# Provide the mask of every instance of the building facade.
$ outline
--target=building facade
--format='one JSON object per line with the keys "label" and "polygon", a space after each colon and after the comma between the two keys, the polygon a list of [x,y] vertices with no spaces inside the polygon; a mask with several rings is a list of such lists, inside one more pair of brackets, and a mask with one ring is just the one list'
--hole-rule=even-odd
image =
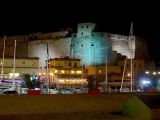
{"label": "building facade", "polygon": [[29,74],[33,76],[38,75],[39,71],[39,58],[32,58],[20,57],[16,58],[15,63],[15,71],[13,71],[14,69],[14,58],[12,57],[6,57],[5,56],[4,61],[3,63],[3,58],[0,58],[1,73],[0,76],[1,76],[0,78],[2,78],[2,71],[3,73],[3,78],[9,78],[11,77],[11,73],[13,77],[13,72],[15,73],[17,77],[20,77],[25,74]]}
{"label": "building facade", "polygon": [[[16,36],[7,36],[4,44],[4,37],[0,37],[0,56],[4,55],[3,54],[3,49],[5,45],[5,50],[4,57],[13,57],[14,53],[13,54],[14,48],[14,41],[17,40],[16,55],[16,59],[19,57],[39,58],[37,66],[39,73],[43,74],[46,73],[46,62],[45,62],[48,58],[48,53],[50,60],[57,58],[62,59],[67,57],[73,60],[80,59],[80,66],[82,66],[84,75],[90,73],[90,66],[101,66],[105,67],[107,65],[109,70],[109,66],[115,66],[119,68],[118,63],[119,65],[119,56],[126,56],[127,59],[144,60],[143,64],[147,63],[146,60],[150,60],[147,43],[145,39],[134,36],[131,37],[122,35],[107,33],[109,32],[97,32],[95,29],[97,24],[93,23],[79,23],[77,26],[77,32],[73,33],[72,29],[59,30],[59,32],[45,33],[38,32],[23,36],[20,35]],[[123,70],[121,72],[116,74],[121,74],[118,76],[122,76]],[[124,61],[121,67],[123,69]],[[113,73],[117,69],[113,69]],[[32,74],[32,70],[28,73]],[[105,78],[103,76],[103,81]],[[52,70],[52,68],[49,69]],[[138,71],[139,67],[137,70]]]}

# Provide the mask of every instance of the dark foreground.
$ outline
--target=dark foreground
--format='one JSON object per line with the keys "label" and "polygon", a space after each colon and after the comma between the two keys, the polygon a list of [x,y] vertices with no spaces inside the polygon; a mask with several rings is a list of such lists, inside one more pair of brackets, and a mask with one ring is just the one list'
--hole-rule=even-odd
{"label": "dark foreground", "polygon": [[[135,93],[119,93],[115,94],[101,94],[97,95],[81,94],[70,94],[66,95],[62,94],[48,95],[0,95],[0,120],[142,120],[139,118],[132,117],[130,116],[126,116],[122,115],[121,111],[122,107],[122,103],[129,99],[129,98],[138,94],[137,93]],[[138,93],[139,94],[143,94],[142,93]]]}

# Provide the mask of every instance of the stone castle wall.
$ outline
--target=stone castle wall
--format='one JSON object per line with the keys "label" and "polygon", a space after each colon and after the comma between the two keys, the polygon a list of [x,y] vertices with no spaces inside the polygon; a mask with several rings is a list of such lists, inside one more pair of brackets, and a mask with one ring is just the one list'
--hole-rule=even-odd
{"label": "stone castle wall", "polygon": [[[121,55],[125,55],[129,58],[131,58],[131,52],[130,48],[135,49],[132,54],[132,58],[141,59],[149,59],[148,46],[146,40],[142,38],[136,37],[134,36],[135,39],[132,40],[132,44],[128,36],[126,36],[104,32],[93,32],[94,27],[95,29],[95,24],[93,23],[81,23],[77,25],[77,33],[71,33],[71,37],[68,37],[69,32],[67,31],[63,31],[48,33],[36,33],[30,34],[26,36],[20,36],[22,35],[6,37],[5,47],[6,46],[5,52],[5,56],[13,56],[14,54],[14,45],[15,39],[17,42],[16,53],[17,57],[39,57],[39,67],[44,69],[46,63],[45,62],[47,58],[47,46],[46,41],[48,44],[49,54],[49,58],[63,58],[68,56],[71,58],[81,59],[81,64],[83,64],[84,68],[86,68],[90,65],[103,65],[107,63],[107,65],[113,65],[117,64],[117,53],[120,53]],[[0,39],[0,56],[4,55],[3,54],[3,43],[4,39],[2,36]],[[107,61],[106,60],[107,57]]]}

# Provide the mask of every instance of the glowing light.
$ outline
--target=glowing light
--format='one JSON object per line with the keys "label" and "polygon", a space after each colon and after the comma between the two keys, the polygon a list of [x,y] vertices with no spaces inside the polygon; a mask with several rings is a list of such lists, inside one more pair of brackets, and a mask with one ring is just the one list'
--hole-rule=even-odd
{"label": "glowing light", "polygon": [[82,71],[77,71],[78,74],[82,73],[80,72]]}
{"label": "glowing light", "polygon": [[[19,73],[15,73],[14,75],[17,76],[19,76]],[[10,76],[13,76],[13,74],[14,73],[9,73]]]}
{"label": "glowing light", "polygon": [[64,70],[62,70],[61,73],[64,73]]}
{"label": "glowing light", "polygon": [[143,84],[147,84],[151,82],[149,81],[143,81]]}
{"label": "glowing light", "polygon": [[41,73],[38,74],[41,75]]}
{"label": "glowing light", "polygon": [[57,73],[57,70],[55,70],[55,73]]}
{"label": "glowing light", "polygon": [[71,71],[72,75],[74,72],[75,71]]}
{"label": "glowing light", "polygon": [[156,72],[153,72],[153,75],[156,75]]}
{"label": "glowing light", "polygon": [[51,75],[52,76],[53,76],[53,72],[49,74]]}
{"label": "glowing light", "polygon": [[144,72],[147,74],[149,74],[149,71]]}

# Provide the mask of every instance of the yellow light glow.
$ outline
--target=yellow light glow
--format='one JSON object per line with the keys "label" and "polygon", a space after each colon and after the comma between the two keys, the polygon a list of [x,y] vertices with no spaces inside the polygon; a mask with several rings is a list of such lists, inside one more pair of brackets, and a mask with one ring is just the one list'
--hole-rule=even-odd
{"label": "yellow light glow", "polygon": [[74,72],[75,71],[71,71],[72,75]]}
{"label": "yellow light glow", "polygon": [[60,83],[63,83],[65,81],[63,80],[59,80]]}
{"label": "yellow light glow", "polygon": [[64,73],[64,70],[62,70],[61,73]]}
{"label": "yellow light glow", "polygon": [[82,71],[77,71],[78,74],[82,73],[80,72]]}
{"label": "yellow light glow", "polygon": [[160,72],[157,73],[160,74]]}
{"label": "yellow light glow", "polygon": [[57,70],[55,70],[55,73],[57,73]]}
{"label": "yellow light glow", "polygon": [[41,75],[41,73],[38,74]]}
{"label": "yellow light glow", "polygon": [[127,75],[130,76],[130,73]]}
{"label": "yellow light glow", "polygon": [[144,72],[147,74],[149,74],[149,71]]}
{"label": "yellow light glow", "polygon": [[157,72],[153,72],[154,76],[156,73]]}
{"label": "yellow light glow", "polygon": [[45,75],[45,73],[42,74]]}
{"label": "yellow light glow", "polygon": [[53,72],[49,74],[51,75],[49,76],[53,76]]}
{"label": "yellow light glow", "polygon": [[13,74],[16,76],[19,76],[19,73],[14,73],[9,73],[10,76],[13,76]]}

